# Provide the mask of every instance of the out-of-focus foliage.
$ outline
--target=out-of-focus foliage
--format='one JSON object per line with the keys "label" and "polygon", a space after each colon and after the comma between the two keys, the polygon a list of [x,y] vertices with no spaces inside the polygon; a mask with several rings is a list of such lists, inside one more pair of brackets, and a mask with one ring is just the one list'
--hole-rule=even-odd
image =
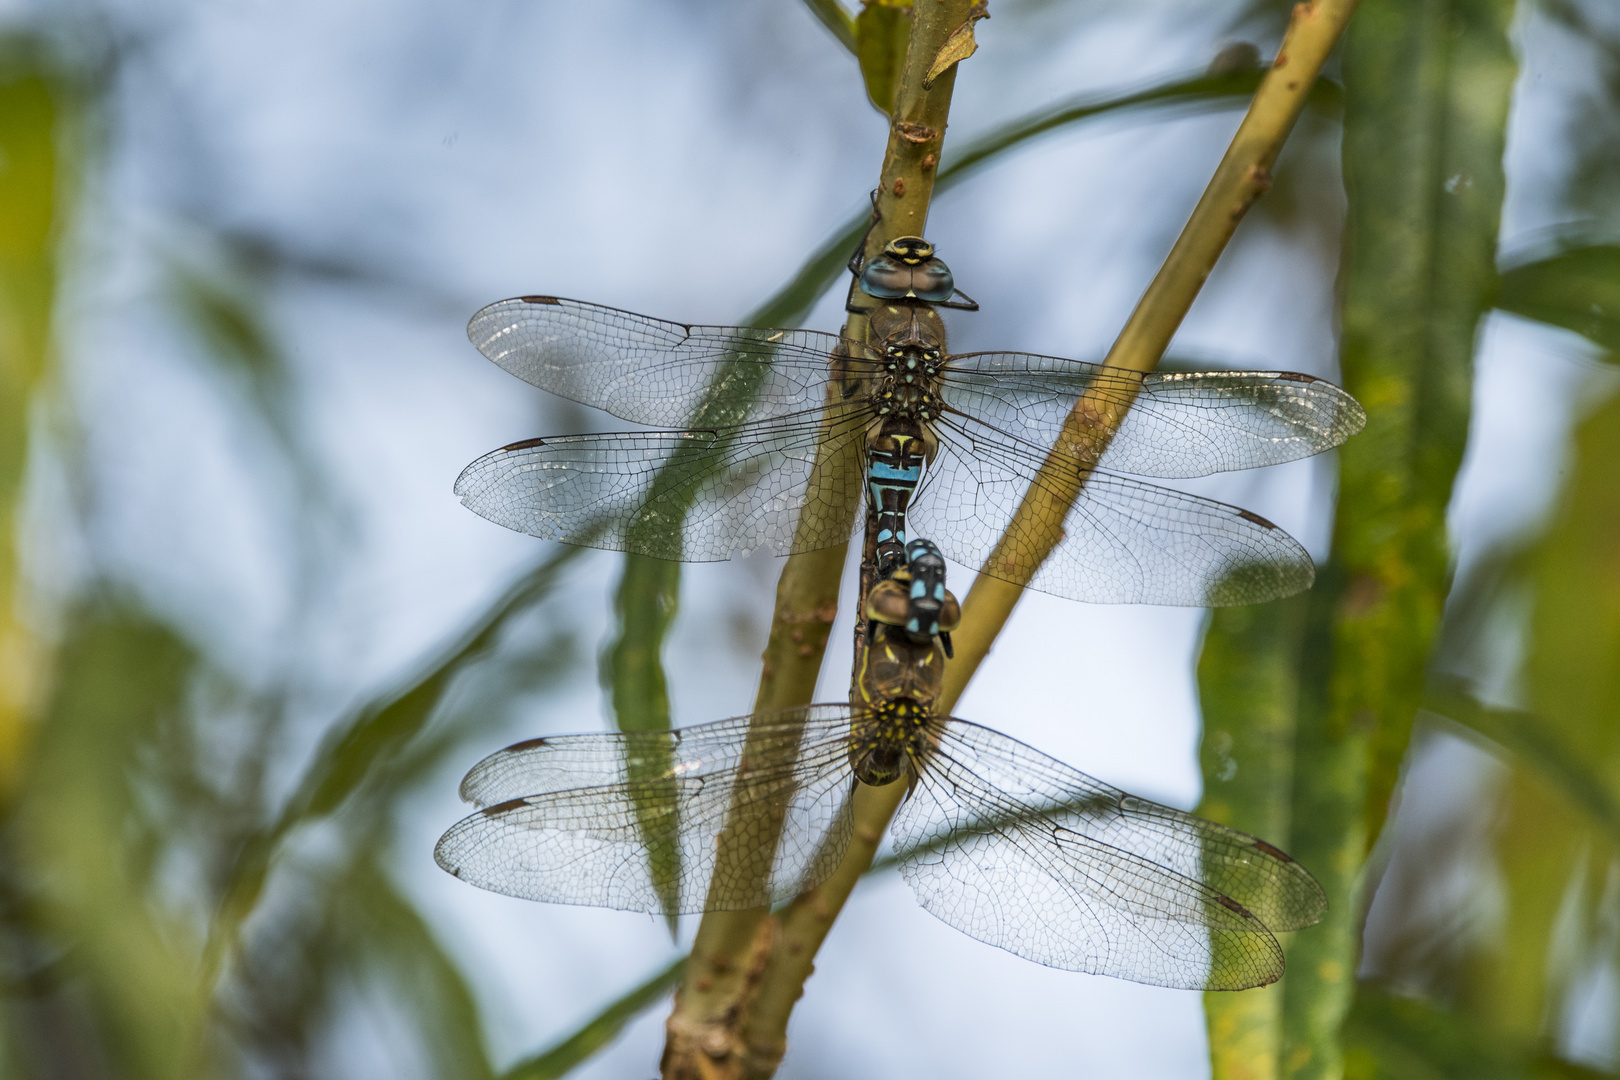
{"label": "out-of-focus foliage", "polygon": [[1494,589],[1499,598],[1530,590],[1533,600],[1526,624],[1525,710],[1493,708],[1476,701],[1468,684],[1450,677],[1435,680],[1426,705],[1490,741],[1509,768],[1498,795],[1494,850],[1502,887],[1500,922],[1485,943],[1410,940],[1394,952],[1395,975],[1409,988],[1435,992],[1445,1003],[1430,1006],[1370,987],[1361,990],[1346,1031],[1350,1044],[1346,1075],[1353,1078],[1607,1076],[1557,1059],[1557,1035],[1584,984],[1620,961],[1620,943],[1613,931],[1613,884],[1620,844],[1620,617],[1620,487],[1612,481],[1620,464],[1620,398],[1612,398],[1583,422],[1576,436],[1574,465],[1555,518]]}
{"label": "out-of-focus foliage", "polygon": [[1341,477],[1331,556],[1299,617],[1287,603],[1270,612],[1219,612],[1208,633],[1200,676],[1206,718],[1204,762],[1206,808],[1238,827],[1275,839],[1315,872],[1330,897],[1330,912],[1319,927],[1292,940],[1280,1001],[1205,995],[1217,1077],[1333,1078],[1343,1070],[1340,1031],[1355,992],[1365,858],[1383,824],[1423,689],[1430,651],[1450,582],[1446,512],[1467,439],[1475,333],[1494,296],[1496,239],[1503,197],[1503,149],[1515,67],[1507,37],[1513,6],[1505,0],[1461,0],[1425,6],[1366,0],[1351,23],[1344,46],[1345,98],[1344,172],[1349,203],[1341,284],[1341,362],[1345,385],[1368,410],[1368,427],[1340,451]]}
{"label": "out-of-focus foliage", "polygon": [[1620,248],[1608,244],[1567,248],[1540,260],[1519,263],[1501,274],[1498,306],[1507,311],[1573,331],[1612,351],[1620,347]]}
{"label": "out-of-focus foliage", "polygon": [[1492,947],[1469,956],[1456,988],[1459,1005],[1483,1029],[1524,1055],[1552,1053],[1557,1021],[1584,982],[1620,960],[1620,943],[1613,934],[1613,881],[1620,845],[1614,806],[1620,805],[1620,599],[1620,486],[1613,481],[1620,466],[1620,397],[1595,410],[1576,433],[1574,466],[1558,512],[1545,536],[1517,563],[1534,598],[1527,624],[1525,683],[1527,710],[1481,724],[1474,703],[1437,696],[1432,705],[1493,738],[1507,752],[1510,771],[1501,794],[1496,852],[1503,887],[1501,935]]}
{"label": "out-of-focus foliage", "polygon": [[58,147],[66,143],[58,92],[32,62],[29,51],[20,45],[0,52],[0,520],[7,524],[0,532],[0,791],[14,783],[28,713],[38,698],[42,647],[18,617],[19,569],[12,522],[21,498],[28,442],[28,416],[35,389],[44,381],[50,356],[49,329],[55,292],[55,250],[58,190],[67,180]]}
{"label": "out-of-focus foliage", "polygon": [[[1620,262],[1602,230],[1565,233],[1557,247],[1493,273],[1508,89],[1514,76],[1506,45],[1508,5],[1459,3],[1404,8],[1365,4],[1347,43],[1347,184],[1351,198],[1344,308],[1346,383],[1369,409],[1369,429],[1345,448],[1334,557],[1313,602],[1338,626],[1330,636],[1305,635],[1302,678],[1323,683],[1341,702],[1322,733],[1301,732],[1294,757],[1291,850],[1324,878],[1341,910],[1334,935],[1301,935],[1292,945],[1280,1046],[1255,1035],[1270,1019],[1261,999],[1208,1001],[1217,1077],[1333,1076],[1319,1055],[1342,1045],[1344,1075],[1353,1078],[1547,1077],[1600,1075],[1556,1056],[1582,992],[1615,968],[1614,845],[1620,836],[1615,740],[1620,713],[1620,501],[1620,409],[1612,400],[1581,425],[1574,464],[1555,522],[1532,548],[1482,562],[1446,611],[1447,637],[1487,638],[1534,597],[1523,625],[1525,709],[1482,704],[1468,683],[1429,668],[1441,602],[1450,586],[1443,518],[1466,434],[1470,355],[1488,305],[1581,334],[1605,349],[1615,348]],[[1383,943],[1379,960],[1402,994],[1364,983],[1349,997],[1365,899],[1353,889],[1386,810],[1421,692],[1426,706],[1480,735],[1509,765],[1494,808],[1493,851],[1501,882],[1500,916],[1484,937],[1470,934],[1463,912],[1434,924],[1412,910],[1396,917],[1405,936]],[[1287,633],[1257,638],[1248,612],[1219,612],[1207,638],[1201,675],[1205,709],[1205,813],[1238,806],[1240,828],[1276,827],[1274,771],[1261,740],[1275,728],[1274,709],[1256,708],[1243,690],[1302,643]],[[1342,990],[1329,994],[1322,966],[1331,964]],[[1275,693],[1291,701],[1296,687],[1284,681]],[[1351,811],[1365,816],[1367,832],[1352,827]],[[1423,890],[1389,902],[1422,903]],[[1253,761],[1232,755],[1248,743]]]}
{"label": "out-of-focus foliage", "polygon": [[880,112],[892,113],[898,92],[900,76],[904,63],[910,29],[910,4],[901,0],[878,0],[864,5],[854,21],[854,42],[869,100]]}

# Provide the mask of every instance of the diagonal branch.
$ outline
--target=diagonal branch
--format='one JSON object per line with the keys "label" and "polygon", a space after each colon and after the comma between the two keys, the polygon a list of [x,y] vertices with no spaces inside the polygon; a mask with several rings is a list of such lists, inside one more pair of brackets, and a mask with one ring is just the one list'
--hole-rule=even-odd
{"label": "diagonal branch", "polygon": [[[1296,6],[1278,55],[1256,93],[1245,118],[1180,236],[1104,360],[1104,366],[1142,374],[1153,371],[1250,205],[1270,187],[1272,165],[1304,106],[1322,65],[1342,33],[1358,0],[1318,0]],[[1002,628],[1031,577],[1062,537],[1062,522],[1126,413],[1127,403],[1088,392],[1077,401],[1053,449],[988,562],[1000,564],[1000,576],[979,575],[963,604],[963,624],[954,636],[957,658],[947,674],[944,706],[954,705]]]}

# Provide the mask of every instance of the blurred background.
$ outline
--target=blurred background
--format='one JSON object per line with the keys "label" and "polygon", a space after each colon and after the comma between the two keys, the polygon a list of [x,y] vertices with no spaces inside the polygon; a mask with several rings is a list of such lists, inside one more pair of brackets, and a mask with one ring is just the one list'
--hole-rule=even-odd
{"label": "blurred background", "polygon": [[[656,1071],[669,985],[696,921],[530,904],[463,885],[432,861],[432,845],[462,812],[459,776],[479,757],[518,738],[614,726],[606,671],[623,558],[511,534],[460,508],[450,485],[482,452],[524,438],[624,424],[542,394],[485,362],[463,335],[481,305],[520,293],[554,293],[689,322],[741,322],[866,208],[888,122],[869,102],[851,52],[799,3],[0,0],[0,1068],[8,1077],[650,1077]],[[1444,621],[1424,626],[1410,659],[1427,682],[1392,735],[1373,737],[1395,798],[1374,800],[1346,865],[1323,869],[1284,820],[1266,833],[1355,897],[1342,922],[1361,985],[1339,1033],[1352,1076],[1606,1075],[1620,1066],[1620,10],[1606,0],[1434,0],[1446,62],[1423,70],[1450,110],[1410,120],[1423,101],[1339,84],[1337,60],[1173,346],[1172,357],[1340,378],[1341,337],[1383,324],[1456,359],[1406,383],[1351,379],[1373,418],[1363,453],[1377,456],[1381,416],[1447,437],[1425,497],[1436,507]],[[1043,969],[958,935],[915,906],[897,874],[873,876],[837,923],[791,1026],[783,1076],[1199,1078],[1211,1074],[1205,1005],[1198,995]],[[948,316],[952,345],[1099,359],[1160,262],[1241,119],[1243,94],[1174,95],[1082,112],[994,156],[936,198],[929,233],[983,311]],[[1221,817],[1215,794],[1242,802],[1242,715],[1201,727],[1200,701],[1220,705],[1243,626],[1217,623],[1199,683],[1208,613],[1026,598],[958,709],[1119,787]],[[1197,79],[1272,56],[1288,5],[1253,1],[997,0],[960,72],[947,151],[1024,117]],[[751,706],[780,563],[768,556],[684,568],[665,650],[671,717],[678,726],[746,713]],[[1338,481],[1333,456],[1191,486],[1259,512],[1299,537],[1321,562],[1332,553]],[[1363,175],[1414,176],[1413,203],[1438,208],[1434,237],[1380,215]],[[1401,280],[1400,245],[1428,244],[1420,271],[1434,289],[1381,310],[1369,281]],[[850,613],[841,611],[823,674],[821,701],[845,697]],[[843,280],[801,322],[835,331]],[[1370,130],[1419,134],[1368,147],[1362,173],[1347,157]]]}

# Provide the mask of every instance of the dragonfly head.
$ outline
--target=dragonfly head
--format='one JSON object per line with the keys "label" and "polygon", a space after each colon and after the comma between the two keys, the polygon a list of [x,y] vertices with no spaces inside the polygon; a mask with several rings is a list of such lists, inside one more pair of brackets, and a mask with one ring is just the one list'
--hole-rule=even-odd
{"label": "dragonfly head", "polygon": [[955,290],[953,275],[945,263],[936,256],[934,246],[920,237],[909,236],[893,239],[880,254],[869,260],[861,270],[859,287],[868,294],[877,298],[916,300],[927,302],[942,302],[950,299]]}

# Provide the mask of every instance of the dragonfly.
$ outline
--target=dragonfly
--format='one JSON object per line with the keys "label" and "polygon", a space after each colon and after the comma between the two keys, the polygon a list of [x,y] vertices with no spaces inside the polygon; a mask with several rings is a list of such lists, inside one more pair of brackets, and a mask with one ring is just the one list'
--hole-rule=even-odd
{"label": "dragonfly", "polygon": [[[860,280],[883,299],[869,314],[873,345],[814,330],[688,325],[560,297],[532,295],[493,303],[471,318],[468,337],[491,361],[535,386],[656,430],[534,438],[500,448],[467,466],[454,486],[464,505],[496,523],[541,537],[678,561],[717,561],[763,548],[781,556],[849,541],[862,500],[887,513],[891,532],[906,519],[954,560],[1018,581],[1017,558],[985,564],[1031,486],[1061,487],[1079,473],[1084,485],[1062,522],[1044,522],[1063,538],[1027,584],[1038,590],[1090,602],[1214,606],[1262,601],[1306,589],[1315,575],[1309,555],[1288,533],[1249,511],[1137,479],[1188,478],[1297,460],[1337,446],[1361,428],[1365,415],[1351,396],[1325,380],[1286,371],[1129,372],[1075,360],[1017,352],[948,353],[934,302],[955,285],[926,241],[913,267],[897,255]],[[1130,408],[1097,461],[1058,455],[1057,472],[1041,470],[1081,397],[1091,408]],[[899,533],[888,538],[891,554],[904,546]]]}
{"label": "dragonfly", "polygon": [[959,617],[958,604],[943,588],[943,559],[928,541],[912,540],[906,566],[870,592],[866,610],[876,629],[852,703],[811,705],[673,730],[545,737],[518,743],[484,758],[465,776],[460,794],[478,810],[446,831],[434,852],[440,867],[477,887],[520,898],[672,915],[760,907],[786,901],[825,880],[844,858],[853,832],[851,801],[858,785],[908,785],[890,829],[898,869],[925,910],[974,938],[1051,967],[1183,989],[1241,989],[1276,981],[1285,965],[1275,933],[1314,924],[1327,904],[1311,874],[1278,848],[1247,834],[1120,791],[997,731],[935,712],[945,662],[937,633]]}

